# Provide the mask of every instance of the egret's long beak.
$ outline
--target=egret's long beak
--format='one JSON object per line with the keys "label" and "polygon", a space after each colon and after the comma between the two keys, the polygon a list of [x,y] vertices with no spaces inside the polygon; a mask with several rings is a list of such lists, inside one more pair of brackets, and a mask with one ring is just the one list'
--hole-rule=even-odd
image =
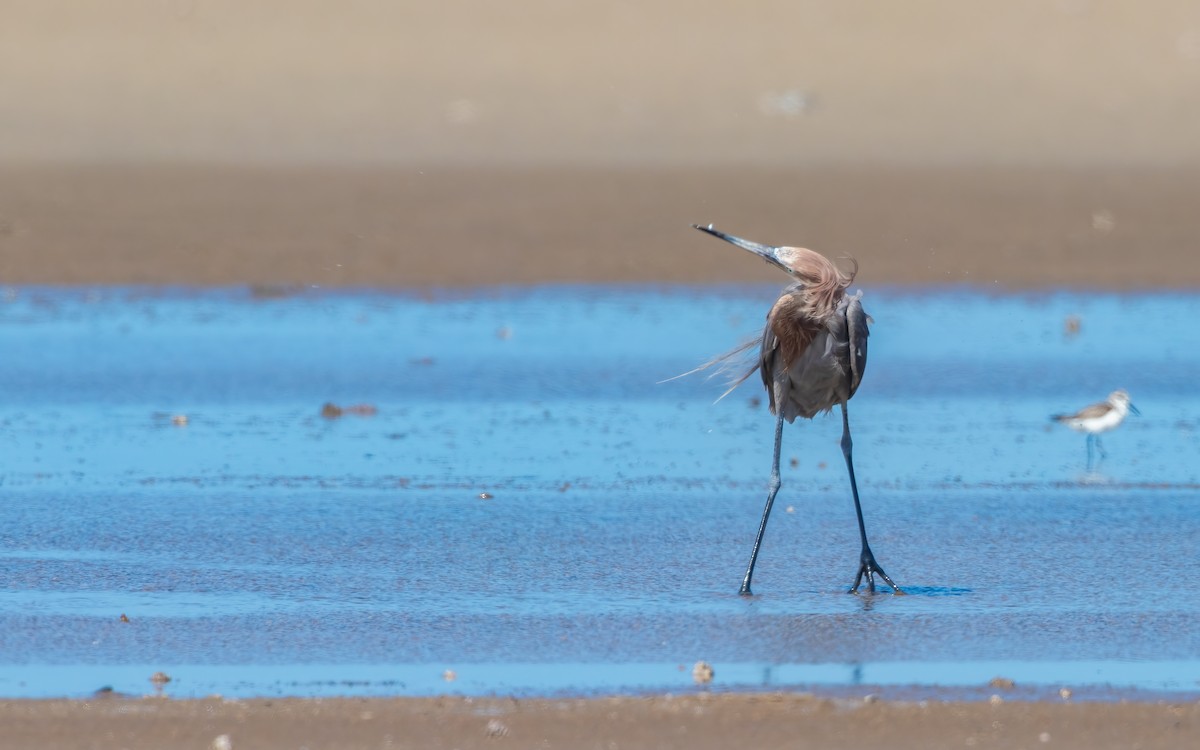
{"label": "egret's long beak", "polygon": [[781,262],[778,256],[779,248],[765,245],[724,233],[715,229],[712,225],[704,226],[693,224],[694,228],[723,240],[748,251],[758,256],[768,263],[790,274],[792,270]]}
{"label": "egret's long beak", "polygon": [[1141,416],[1140,412],[1131,402],[1128,407],[1129,409],[1134,415]]}

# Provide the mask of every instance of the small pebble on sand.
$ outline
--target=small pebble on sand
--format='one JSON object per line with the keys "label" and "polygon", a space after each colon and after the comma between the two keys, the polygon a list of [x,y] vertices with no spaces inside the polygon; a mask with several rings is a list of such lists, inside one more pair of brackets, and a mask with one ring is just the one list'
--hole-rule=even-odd
{"label": "small pebble on sand", "polygon": [[1064,321],[1064,335],[1067,337],[1072,337],[1078,335],[1081,330],[1081,326],[1082,322],[1080,316],[1071,314],[1067,316]]}
{"label": "small pebble on sand", "polygon": [[364,417],[368,417],[375,416],[378,412],[377,407],[371,404],[364,403],[358,404],[354,404],[344,407],[339,406],[331,402],[327,402],[322,406],[320,414],[324,419],[337,419],[345,415],[354,415]]}
{"label": "small pebble on sand", "polygon": [[488,737],[494,738],[507,736],[509,732],[509,728],[504,724],[497,720],[493,719],[488,721],[486,728],[486,733]]}

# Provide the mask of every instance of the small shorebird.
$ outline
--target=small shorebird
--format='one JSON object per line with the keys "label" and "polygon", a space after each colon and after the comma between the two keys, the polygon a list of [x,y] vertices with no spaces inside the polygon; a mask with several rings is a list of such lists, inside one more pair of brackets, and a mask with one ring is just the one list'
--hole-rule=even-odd
{"label": "small shorebird", "polygon": [[[776,417],[773,460],[768,496],[739,594],[751,595],[751,579],[771,509],[781,483],[779,465],[784,420],[791,423],[798,416],[808,419],[841,406],[843,429],[841,445],[848,471],[862,545],[858,571],[850,593],[856,593],[864,577],[869,591],[874,593],[876,573],[897,594],[904,594],[877,563],[869,546],[854,474],[847,403],[859,386],[866,364],[869,319],[861,305],[861,292],[849,297],[845,292],[857,272],[857,265],[847,274],[822,255],[807,249],[792,247],[771,247],[723,233],[710,226],[692,225],[698,229],[752,253],[792,276],[794,282],[785,288],[768,313],[757,360],[733,384],[726,395],[758,370],[769,396],[770,410]],[[714,365],[728,366],[729,361],[754,346],[754,340],[701,366],[698,370]]]}
{"label": "small shorebird", "polygon": [[1129,412],[1140,416],[1138,409],[1131,403],[1129,394],[1122,388],[1111,393],[1105,402],[1090,405],[1073,414],[1052,415],[1051,420],[1064,424],[1075,431],[1087,433],[1087,470],[1091,471],[1093,463],[1093,443],[1103,459],[1107,457],[1098,434],[1114,429],[1122,423]]}

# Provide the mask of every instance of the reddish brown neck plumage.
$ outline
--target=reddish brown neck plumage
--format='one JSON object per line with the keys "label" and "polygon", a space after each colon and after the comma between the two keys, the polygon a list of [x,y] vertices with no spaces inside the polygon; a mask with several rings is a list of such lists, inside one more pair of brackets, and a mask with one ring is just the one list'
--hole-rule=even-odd
{"label": "reddish brown neck plumage", "polygon": [[804,248],[790,248],[788,264],[799,286],[792,288],[778,299],[768,315],[768,322],[778,340],[784,364],[789,367],[805,350],[833,314],[857,272],[857,262],[849,273],[844,272],[831,261],[818,253]]}

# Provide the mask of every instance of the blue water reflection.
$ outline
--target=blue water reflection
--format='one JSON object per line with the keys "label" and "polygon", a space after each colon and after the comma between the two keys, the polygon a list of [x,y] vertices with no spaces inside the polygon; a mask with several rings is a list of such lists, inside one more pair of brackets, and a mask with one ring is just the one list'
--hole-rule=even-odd
{"label": "blue water reflection", "polygon": [[[275,693],[273,674],[293,685],[339,684],[373,663],[407,678],[371,677],[381,692],[426,693],[445,688],[428,665],[473,665],[521,679],[483,678],[473,690],[671,689],[659,667],[709,660],[724,687],[752,686],[765,666],[784,676],[776,685],[819,684],[857,663],[865,681],[890,682],[886,665],[902,660],[911,683],[973,684],[979,671],[1001,663],[1045,682],[1084,680],[1079,664],[1097,665],[1106,684],[1194,691],[1200,651],[1200,605],[1172,592],[1200,548],[1200,402],[1193,384],[1200,360],[1200,332],[1181,324],[1200,313],[1200,297],[1181,295],[989,295],[968,291],[869,292],[865,304],[875,320],[867,376],[851,407],[858,473],[875,552],[910,597],[848,597],[858,546],[834,417],[796,425],[784,434],[784,483],[759,564],[753,600],[735,596],[765,491],[772,425],[755,386],[713,404],[721,384],[698,377],[659,383],[754,334],[775,290],[586,287],[417,296],[312,292],[268,300],[241,291],[16,289],[0,305],[0,670],[4,695],[47,694],[30,675],[54,666],[82,677],[55,683],[75,695],[103,676],[174,664],[214,692]],[[1087,474],[1083,438],[1047,420],[1050,413],[1077,409],[1119,387],[1128,388],[1142,412],[1104,439],[1110,457]],[[325,403],[372,405],[375,414],[322,418]],[[1170,679],[1148,680],[1147,668],[1174,663]]]}

